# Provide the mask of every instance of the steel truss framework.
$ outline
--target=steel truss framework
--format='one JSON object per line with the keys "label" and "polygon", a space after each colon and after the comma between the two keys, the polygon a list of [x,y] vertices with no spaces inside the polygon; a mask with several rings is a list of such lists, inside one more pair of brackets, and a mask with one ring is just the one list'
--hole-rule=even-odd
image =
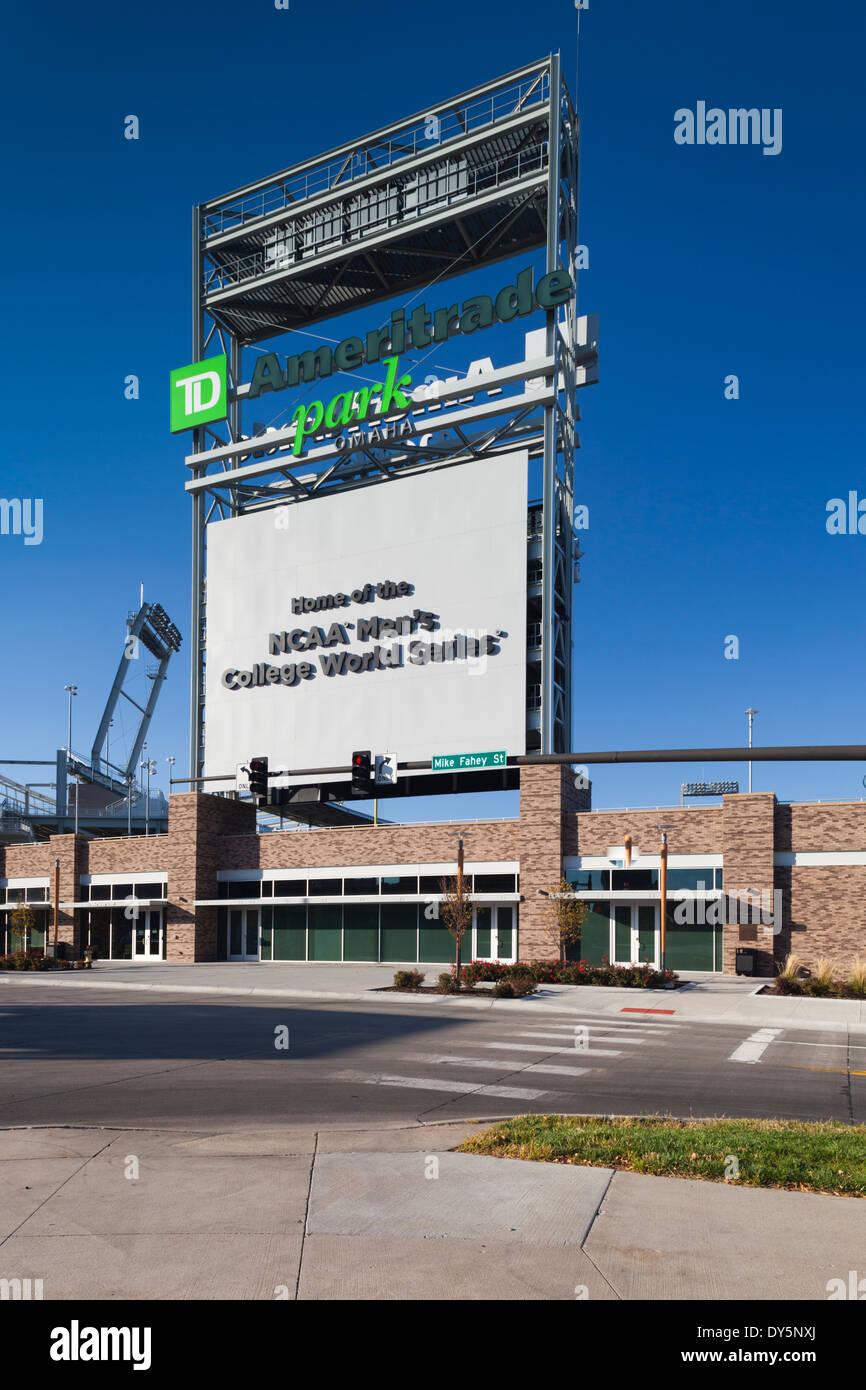
{"label": "steel truss framework", "polygon": [[379,483],[408,474],[522,449],[542,460],[539,715],[528,746],[543,753],[565,752],[571,745],[571,691],[574,453],[578,446],[576,388],[595,379],[594,320],[577,320],[576,295],[561,310],[545,310],[545,352],[536,361],[443,387],[432,400],[413,393],[412,431],[384,441],[359,432],[344,440],[324,429],[301,458],[293,455],[294,429],[244,428],[243,413],[251,410],[241,376],[241,349],[292,330],[301,329],[529,251],[544,248],[546,272],[566,268],[577,286],[579,127],[556,53],[376,133],[193,209],[193,361],[224,351],[229,365],[229,412],[227,422],[193,430],[187,488],[192,498],[192,609],[190,777],[203,772],[206,635],[206,538],[209,521]]}

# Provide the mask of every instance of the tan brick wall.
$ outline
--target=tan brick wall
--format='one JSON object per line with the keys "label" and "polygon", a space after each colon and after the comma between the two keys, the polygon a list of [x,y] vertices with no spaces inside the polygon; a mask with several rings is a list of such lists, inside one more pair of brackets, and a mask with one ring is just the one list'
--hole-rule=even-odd
{"label": "tan brick wall", "polygon": [[560,950],[556,933],[550,922],[550,909],[537,890],[555,887],[561,878],[569,823],[575,816],[574,808],[589,797],[574,790],[574,772],[566,766],[530,766],[521,768],[520,807],[520,884],[522,900],[519,911],[519,952],[521,959],[559,959]]}
{"label": "tan brick wall", "polygon": [[568,854],[606,855],[610,847],[623,845],[626,834],[631,835],[634,848],[646,854],[658,854],[661,841],[659,831],[652,828],[656,824],[667,824],[674,827],[668,831],[669,854],[723,853],[723,811],[719,808],[688,808],[675,807],[630,811],[597,811],[577,814],[575,829],[568,830]]}
{"label": "tan brick wall", "polygon": [[[520,855],[520,830],[518,821],[488,822],[456,822],[452,824],[384,827],[360,827],[306,831],[276,832],[264,836],[234,837],[224,842],[223,869],[312,867],[317,868],[342,865],[456,862],[457,845],[456,834],[463,833],[465,859],[491,861],[518,860]],[[257,847],[250,844],[250,839],[257,841]]]}
{"label": "tan brick wall", "polygon": [[777,944],[777,960],[782,961],[789,951],[795,952],[806,966],[814,970],[820,956],[833,962],[840,974],[845,975],[857,956],[866,957],[866,866],[798,866],[776,868],[776,885],[783,892],[784,926]]}
{"label": "tan brick wall", "polygon": [[[769,909],[775,881],[774,865],[775,797],[772,793],[746,793],[723,797],[724,835],[724,887],[726,897],[750,891],[767,895],[766,904]],[[760,922],[744,924],[734,918],[743,916],[741,909],[734,902],[723,930],[723,971],[727,974],[735,973],[736,950],[739,946],[755,948],[757,974],[773,976],[777,939],[772,925]]]}
{"label": "tan brick wall", "polygon": [[217,908],[194,907],[197,899],[215,899],[217,895],[217,870],[224,867],[224,848],[228,837],[236,838],[239,832],[246,832],[244,838],[255,841],[255,811],[252,804],[200,793],[184,793],[170,797],[165,866],[168,874],[168,897],[170,901],[166,914],[166,958],[181,963],[215,960],[217,951]]}
{"label": "tan brick wall", "polygon": [[[821,956],[831,959],[843,975],[857,955],[866,956],[866,866],[826,866],[776,867],[774,885],[783,892],[784,929],[776,942],[776,961],[780,963],[791,949],[813,970]],[[776,852],[866,851],[866,802],[777,805],[775,813]]]}
{"label": "tan brick wall", "polygon": [[866,851],[866,802],[806,803],[792,805],[784,804],[776,806],[775,815],[776,852]]}

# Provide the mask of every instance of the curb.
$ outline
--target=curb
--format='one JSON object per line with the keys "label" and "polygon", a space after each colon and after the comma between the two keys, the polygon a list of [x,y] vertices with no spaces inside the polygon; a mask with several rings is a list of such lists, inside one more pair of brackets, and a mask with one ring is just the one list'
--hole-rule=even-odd
{"label": "curb", "polygon": [[[72,981],[42,978],[40,972],[27,972],[33,978],[22,978],[25,972],[0,972],[0,984],[8,982],[21,987],[93,988],[111,990],[248,998],[307,999],[430,1006],[438,1008],[466,1008],[478,1010],[515,1009],[530,1010],[535,1004],[542,1015],[556,1013],[570,1016],[592,1014],[600,1021],[613,1021],[619,1017],[618,1011],[594,1011],[576,1001],[561,1004],[539,995],[520,1000],[472,998],[452,995],[415,995],[410,992],[394,993],[376,989],[360,992],[207,985],[180,985],[152,983],[133,983],[85,979]],[[706,1023],[753,1028],[778,1026],[803,1031],[857,1032],[866,1034],[866,1023],[834,1019],[818,1020],[801,1018],[794,1015],[768,1015],[764,1017],[735,1017],[729,1013],[689,1014],[674,1010],[671,1016],[681,1023]],[[629,991],[627,996],[654,997],[662,991]]]}

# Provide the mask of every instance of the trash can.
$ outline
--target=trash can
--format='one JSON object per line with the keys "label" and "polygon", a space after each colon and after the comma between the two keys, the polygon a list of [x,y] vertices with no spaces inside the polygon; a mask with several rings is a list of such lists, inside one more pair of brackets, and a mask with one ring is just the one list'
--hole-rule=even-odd
{"label": "trash can", "polygon": [[756,972],[755,967],[755,959],[756,953],[754,949],[737,947],[736,950],[736,962],[735,969],[737,975],[754,976]]}

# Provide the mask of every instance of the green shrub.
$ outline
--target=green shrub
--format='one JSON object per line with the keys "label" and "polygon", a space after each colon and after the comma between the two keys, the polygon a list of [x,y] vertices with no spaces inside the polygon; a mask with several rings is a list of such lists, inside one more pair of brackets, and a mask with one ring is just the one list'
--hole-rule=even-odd
{"label": "green shrub", "polygon": [[443,972],[438,976],[437,991],[444,994],[452,994],[460,992],[461,986],[454,973],[448,972]]}
{"label": "green shrub", "polygon": [[501,980],[494,985],[492,993],[496,998],[514,998],[515,992],[512,983],[506,980]]}
{"label": "green shrub", "polygon": [[414,991],[418,990],[423,983],[424,979],[424,973],[417,970],[398,970],[394,976],[394,987],[400,990],[405,990]]}
{"label": "green shrub", "polygon": [[537,989],[537,985],[535,980],[531,974],[527,973],[520,975],[514,975],[510,982],[514,996],[518,998],[527,996],[535,993]]}
{"label": "green shrub", "polygon": [[569,962],[549,961],[519,961],[512,964],[493,961],[475,961],[461,968],[461,982],[469,988],[480,982],[514,981],[515,977],[529,976],[537,984],[564,984],[606,986],[624,988],[660,988],[669,983],[676,983],[679,977],[671,970],[659,971],[647,965],[633,966],[610,965],[609,961],[597,967],[582,960]]}

